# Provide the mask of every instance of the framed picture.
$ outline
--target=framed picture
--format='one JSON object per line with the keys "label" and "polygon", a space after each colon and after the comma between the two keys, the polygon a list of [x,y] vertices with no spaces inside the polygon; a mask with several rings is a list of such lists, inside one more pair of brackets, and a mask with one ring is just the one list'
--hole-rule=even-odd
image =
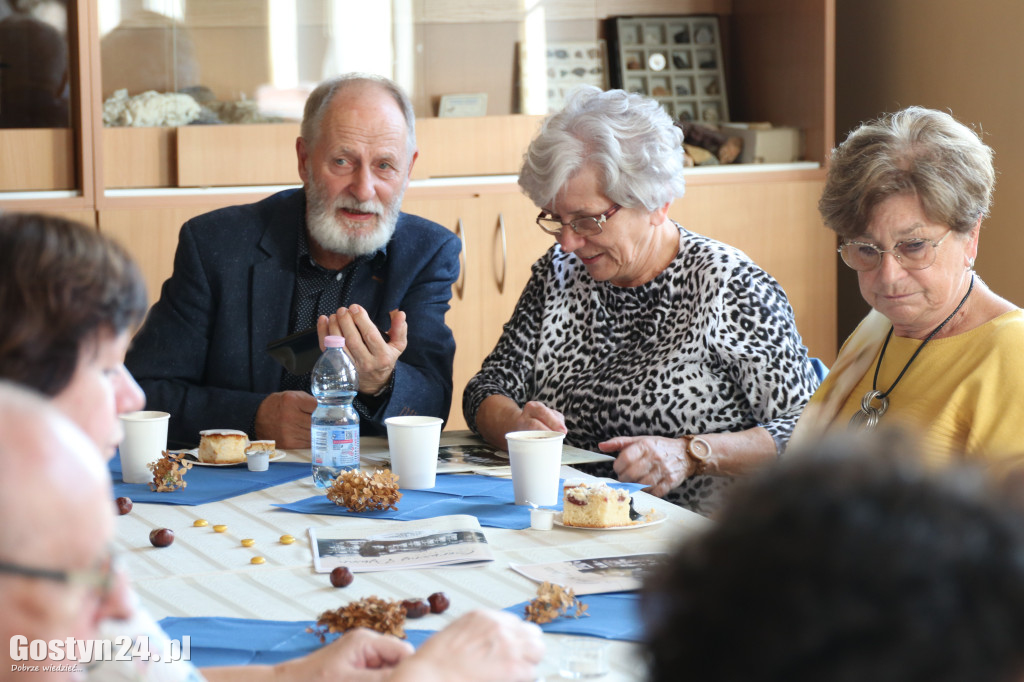
{"label": "framed picture", "polygon": [[611,86],[656,98],[675,120],[715,124],[730,120],[718,20],[716,16],[675,16],[671,17],[615,17],[607,20],[606,30],[611,48],[609,63]]}
{"label": "framed picture", "polygon": [[604,40],[593,41],[549,42],[544,46],[544,73],[543,82],[531,82],[528,76],[527,60],[534,56],[529,54],[525,45],[521,43],[519,52],[522,63],[520,70],[522,80],[521,87],[523,100],[528,101],[535,96],[536,89],[543,88],[545,91],[546,111],[528,111],[524,113],[550,113],[560,110],[564,105],[567,95],[575,88],[583,84],[593,85],[603,89],[608,88],[608,77],[606,44]]}

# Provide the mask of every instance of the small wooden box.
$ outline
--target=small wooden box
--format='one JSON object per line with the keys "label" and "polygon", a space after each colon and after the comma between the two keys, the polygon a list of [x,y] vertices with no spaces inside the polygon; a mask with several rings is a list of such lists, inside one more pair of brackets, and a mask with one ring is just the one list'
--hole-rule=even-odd
{"label": "small wooden box", "polygon": [[802,155],[801,134],[799,129],[790,127],[772,127],[766,124],[753,124],[729,123],[721,126],[721,130],[725,135],[740,137],[743,141],[743,149],[738,159],[738,163],[790,163],[800,160]]}

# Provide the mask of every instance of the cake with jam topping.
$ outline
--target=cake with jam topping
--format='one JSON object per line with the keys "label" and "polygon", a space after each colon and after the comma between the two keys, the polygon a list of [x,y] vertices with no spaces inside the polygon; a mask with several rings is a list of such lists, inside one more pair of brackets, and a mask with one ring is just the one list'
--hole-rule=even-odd
{"label": "cake with jam topping", "polygon": [[604,483],[589,484],[584,482],[572,485],[566,485],[563,490],[564,496],[562,523],[567,526],[602,528],[629,525],[633,523],[630,512],[631,496],[627,491],[612,488]]}

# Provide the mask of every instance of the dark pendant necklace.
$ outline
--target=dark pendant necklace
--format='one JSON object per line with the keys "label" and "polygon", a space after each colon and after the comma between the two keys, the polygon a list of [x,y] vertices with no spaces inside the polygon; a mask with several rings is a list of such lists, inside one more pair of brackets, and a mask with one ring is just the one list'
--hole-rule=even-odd
{"label": "dark pendant necklace", "polygon": [[[961,309],[973,290],[974,278],[973,273],[968,290],[952,313],[928,335],[922,344],[918,347],[904,366],[891,386],[884,392],[877,390],[877,385],[879,370],[889,342],[894,332],[894,326],[890,328],[876,363],[871,390],[866,393],[861,402],[861,408],[850,420],[850,427],[867,430],[874,429],[889,407],[889,397],[908,369],[928,343]],[[873,403],[878,402],[877,408]]]}

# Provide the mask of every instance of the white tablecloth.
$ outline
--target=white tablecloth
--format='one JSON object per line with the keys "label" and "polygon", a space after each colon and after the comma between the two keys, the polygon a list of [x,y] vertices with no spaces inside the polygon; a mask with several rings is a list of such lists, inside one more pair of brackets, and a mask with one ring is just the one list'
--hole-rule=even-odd
{"label": "white tablecloth", "polygon": [[[359,573],[352,584],[342,590],[331,586],[327,575],[313,572],[307,529],[351,523],[352,519],[336,516],[296,514],[271,507],[317,494],[310,477],[216,503],[194,506],[136,504],[130,514],[118,518],[116,549],[123,558],[143,603],[156,619],[172,616],[234,617],[273,620],[314,620],[321,612],[370,595],[388,599],[424,598],[438,590],[448,594],[452,605],[447,612],[407,622],[409,628],[437,630],[467,611],[482,607],[500,609],[535,597],[537,585],[509,568],[509,563],[534,563],[669,550],[676,541],[708,523],[704,518],[644,493],[635,494],[639,509],[652,507],[668,515],[665,523],[626,531],[591,531],[556,527],[550,531],[483,528],[496,560],[483,566]],[[611,642],[611,673],[602,680],[643,680],[643,667],[637,658],[639,647],[627,642]],[[558,680],[559,635],[545,635],[549,649],[539,672],[544,679]],[[155,549],[148,540],[151,529],[165,527],[175,530],[173,545]],[[363,452],[386,451],[386,440],[363,439]],[[289,452],[290,461],[309,461],[309,451]],[[295,536],[295,544],[285,545],[278,542],[283,533]],[[266,563],[256,566],[249,561],[255,556],[265,557]],[[254,538],[255,546],[242,547],[242,538]],[[226,533],[214,532],[215,524],[227,524]],[[193,527],[196,519],[206,519],[210,526]],[[577,477],[581,474],[566,468],[562,474]]]}

